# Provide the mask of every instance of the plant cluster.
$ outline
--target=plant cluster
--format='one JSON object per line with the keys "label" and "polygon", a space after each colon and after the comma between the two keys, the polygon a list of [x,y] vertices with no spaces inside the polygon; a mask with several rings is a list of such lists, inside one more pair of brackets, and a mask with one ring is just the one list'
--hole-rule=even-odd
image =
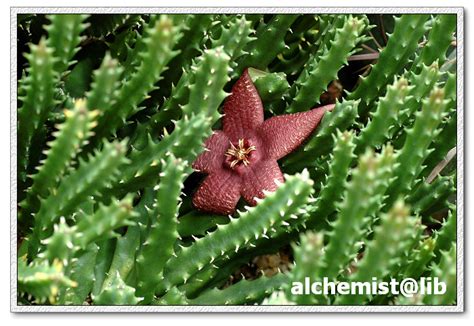
{"label": "plant cluster", "polygon": [[[368,16],[364,15],[210,15],[194,14],[184,15],[18,15],[18,153],[17,170],[18,208],[18,304],[102,305],[343,304],[456,304],[456,169],[455,158],[456,136],[455,15]],[[204,141],[221,126],[222,105],[232,86],[248,67],[264,106],[266,117],[305,111],[322,104],[336,103],[305,143],[279,162],[285,181],[250,208],[240,201],[236,213],[228,216],[205,213],[195,209],[191,199],[203,175],[193,173],[192,164],[204,149]],[[337,280],[371,281],[374,276],[379,279],[436,276],[446,282],[448,291],[443,296],[339,296],[291,295],[291,283],[307,277]],[[230,276],[257,257],[278,253],[286,247],[291,253],[290,271],[229,282]],[[344,93],[331,98],[328,88],[340,83]],[[372,65],[363,67],[360,55],[373,55]]]}

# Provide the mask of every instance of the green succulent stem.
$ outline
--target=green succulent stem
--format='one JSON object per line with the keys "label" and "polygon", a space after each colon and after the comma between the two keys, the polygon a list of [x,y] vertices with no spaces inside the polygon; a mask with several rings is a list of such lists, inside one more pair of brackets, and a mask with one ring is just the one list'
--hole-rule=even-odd
{"label": "green succulent stem", "polygon": [[[200,306],[207,310],[219,305],[378,305],[457,305],[456,252],[463,247],[457,236],[460,214],[456,185],[463,173],[457,171],[458,119],[458,83],[455,58],[462,45],[457,43],[457,14],[430,14],[368,15],[361,14],[141,14],[20,14],[17,20],[18,75],[17,116],[18,305],[31,307],[82,306],[98,310],[102,306]],[[267,157],[266,145],[258,141],[262,122],[289,113],[307,111],[320,104],[335,104],[311,132],[307,124],[286,126],[286,136],[279,133],[283,126],[275,127],[275,147],[287,152],[285,136],[298,147],[278,161],[284,181],[275,180],[275,192],[262,191],[254,206],[246,206],[245,196],[238,200],[231,216],[216,215],[197,208],[195,195],[203,176],[193,173],[192,164],[203,151],[209,152],[200,159],[225,159],[226,143],[212,144],[206,140],[219,129],[233,142],[243,138],[256,143],[247,168],[262,177],[250,181],[259,189],[277,175],[252,164]],[[425,294],[406,298],[393,294],[316,295],[306,292],[305,284],[323,281],[326,276],[330,282],[358,284],[412,278],[418,281],[437,279],[447,284],[443,295]],[[248,72],[263,104],[264,112],[251,112],[253,105],[241,109],[241,118],[222,119],[224,101],[230,97],[254,101],[253,86],[236,95],[234,85],[244,70]],[[235,193],[244,193],[250,178],[246,170],[236,171]],[[218,170],[229,168],[216,161],[208,165]],[[213,186],[208,193],[228,197]]]}
{"label": "green succulent stem", "polygon": [[218,305],[216,304],[233,305],[250,304],[259,302],[272,293],[288,283],[288,276],[280,273],[272,277],[267,277],[263,276],[255,280],[242,280],[237,283],[222,290],[212,289],[203,293],[196,299],[188,300],[188,303],[194,305]]}
{"label": "green succulent stem", "polygon": [[97,194],[100,190],[105,188],[112,180],[116,179],[119,167],[123,165],[126,161],[125,157],[125,144],[117,142],[111,143],[106,142],[102,151],[98,152],[86,162],[80,159],[79,168],[62,180],[58,187],[52,190],[50,195],[41,201],[41,205],[39,210],[35,217],[35,225],[29,241],[29,256],[31,260],[37,253],[39,248],[39,241],[45,239],[50,234],[52,226],[59,216],[67,216],[73,213],[78,204],[84,200],[89,196]]}
{"label": "green succulent stem", "polygon": [[244,50],[248,53],[239,60],[239,65],[240,69],[235,72],[239,74],[247,67],[252,67],[260,69],[264,69],[285,47],[284,38],[284,34],[280,31],[288,29],[298,16],[295,15],[288,14],[284,15],[275,15],[273,19],[269,22],[260,24],[256,31],[254,40],[248,43]]}
{"label": "green succulent stem", "polygon": [[116,132],[119,128],[123,126],[128,118],[139,110],[137,107],[146,97],[149,92],[154,89],[155,83],[160,80],[160,76],[166,68],[168,63],[178,52],[172,50],[173,46],[179,39],[181,35],[178,29],[173,24],[171,19],[164,15],[152,25],[148,27],[147,36],[143,41],[146,47],[145,51],[140,53],[140,63],[136,70],[130,78],[124,82],[117,95],[117,99],[114,105],[102,115],[95,131],[98,140]]}
{"label": "green succulent stem", "polygon": [[395,200],[401,195],[405,195],[422,169],[422,164],[428,153],[428,147],[432,140],[439,132],[437,128],[440,122],[446,107],[446,101],[444,98],[444,91],[441,89],[434,89],[431,93],[429,98],[423,101],[423,105],[422,110],[417,112],[413,128],[406,131],[407,137],[403,147],[397,155],[397,166],[394,173],[396,179],[391,183],[387,192],[388,197],[385,202],[386,207],[390,207]]}
{"label": "green succulent stem", "polygon": [[56,72],[60,74],[64,73],[74,61],[71,61],[76,53],[79,51],[79,44],[82,38],[80,35],[88,25],[84,22],[88,16],[87,15],[69,14],[60,14],[58,15],[49,15],[48,18],[51,22],[51,24],[45,27],[48,33],[48,38],[47,40],[48,46],[52,48],[55,59],[56,58],[54,66]]}
{"label": "green succulent stem", "polygon": [[[359,39],[360,34],[365,27],[363,21],[356,18],[349,17],[344,26],[336,31],[335,37],[330,46],[321,56],[315,56],[310,58],[310,62],[302,72],[294,84],[291,92],[294,96],[290,105],[287,110],[289,112],[295,112],[304,111],[309,109],[319,102],[319,98],[323,91],[325,91],[328,85],[332,80],[337,79],[337,73],[343,65],[347,64],[347,58],[355,52],[354,49]],[[312,61],[318,61],[313,63]]]}
{"label": "green succulent stem", "polygon": [[389,36],[389,41],[386,46],[381,52],[378,61],[372,68],[369,75],[361,80],[357,88],[349,95],[349,99],[361,99],[363,104],[359,106],[359,113],[362,117],[367,114],[370,108],[369,104],[375,100],[380,95],[389,81],[387,77],[399,74],[417,48],[420,39],[427,30],[426,21],[430,15],[415,15],[404,15],[395,18],[395,27],[393,33]]}
{"label": "green succulent stem", "polygon": [[457,19],[456,15],[448,14],[443,15],[437,15],[433,20],[430,32],[426,43],[423,47],[419,56],[418,60],[426,65],[430,65],[437,60],[440,67],[446,60],[446,53],[448,49],[452,44],[453,38],[453,34],[456,28]]}
{"label": "green succulent stem", "polygon": [[78,153],[80,149],[91,135],[91,130],[95,124],[95,118],[99,113],[96,111],[88,111],[86,100],[76,100],[74,109],[70,110],[65,110],[66,119],[64,123],[58,126],[58,131],[54,132],[55,139],[47,144],[51,147],[43,153],[47,156],[39,168],[37,168],[38,172],[32,176],[33,183],[28,191],[26,200],[21,205],[22,209],[20,219],[25,218],[31,218],[30,214],[34,214],[38,211],[41,199],[49,196],[53,188],[57,187],[60,181]]}
{"label": "green succulent stem", "polygon": [[160,183],[157,187],[157,206],[155,212],[156,216],[154,221],[152,221],[148,235],[137,258],[137,270],[139,282],[137,288],[137,294],[144,297],[145,303],[150,302],[154,295],[154,289],[160,281],[160,277],[166,262],[171,258],[174,253],[174,244],[179,237],[178,232],[178,213],[181,191],[183,187],[183,179],[191,172],[187,163],[177,159],[170,155],[167,160],[163,165],[163,171]]}
{"label": "green succulent stem", "polygon": [[[351,282],[365,282],[370,283],[374,279],[380,280],[386,277],[395,266],[400,263],[399,258],[404,251],[408,250],[411,244],[410,238],[413,236],[413,230],[416,226],[417,220],[410,216],[409,208],[401,201],[397,201],[387,214],[382,215],[380,223],[376,228],[374,239],[368,243],[364,251],[364,256],[356,266],[357,270],[348,277]],[[363,304],[368,298],[367,294],[362,292],[358,294],[338,296],[334,304],[342,305],[354,305]]]}
{"label": "green succulent stem", "polygon": [[342,197],[343,191],[347,184],[346,181],[350,173],[351,163],[356,157],[353,153],[355,148],[354,141],[354,136],[352,132],[346,131],[342,133],[339,131],[335,137],[335,142],[333,154],[331,154],[329,172],[322,186],[316,202],[313,209],[310,210],[310,217],[307,222],[308,229],[317,230],[319,231],[322,226],[325,225],[328,218],[336,209],[336,203],[340,201]]}
{"label": "green succulent stem", "polygon": [[[346,188],[342,201],[338,205],[337,219],[332,223],[332,227],[328,234],[329,242],[325,249],[320,269],[314,271],[314,277],[319,278],[326,277],[330,280],[336,279],[359,250],[357,242],[364,234],[363,226],[368,223],[367,219],[373,214],[378,203],[379,206],[383,198],[383,188],[387,188],[389,179],[390,180],[394,157],[393,150],[391,147],[386,147],[382,153],[376,156],[369,150],[360,158],[358,166],[352,173],[352,179]],[[317,298],[318,302],[324,302],[324,298]]]}
{"label": "green succulent stem", "polygon": [[408,81],[404,78],[400,78],[387,88],[387,92],[385,96],[379,100],[377,107],[372,116],[371,119],[360,133],[357,140],[357,145],[356,154],[360,154],[365,148],[376,148],[380,147],[386,139],[390,138],[390,127],[396,126],[398,117],[403,113],[408,99],[407,97],[409,90]]}
{"label": "green succulent stem", "polygon": [[53,56],[53,50],[47,46],[46,40],[43,37],[37,45],[31,45],[30,54],[24,54],[29,63],[29,67],[26,74],[20,82],[19,88],[19,92],[24,92],[24,95],[20,95],[18,99],[22,102],[18,112],[18,174],[20,183],[26,182],[30,161],[30,157],[34,148],[42,147],[41,142],[44,136],[42,128],[48,116],[48,113],[55,104],[54,95],[54,87],[58,80],[57,75],[53,68],[55,60]]}
{"label": "green succulent stem", "polygon": [[[183,284],[194,274],[219,257],[238,251],[239,247],[265,235],[269,229],[287,219],[298,217],[294,214],[300,210],[301,205],[307,200],[312,191],[312,182],[309,178],[307,170],[300,175],[292,176],[287,176],[286,182],[275,192],[270,194],[258,205],[243,212],[239,218],[233,220],[228,224],[219,226],[217,230],[198,240],[189,247],[183,247],[176,257],[171,258],[165,267],[164,277],[169,286]],[[254,216],[259,216],[258,220]]]}

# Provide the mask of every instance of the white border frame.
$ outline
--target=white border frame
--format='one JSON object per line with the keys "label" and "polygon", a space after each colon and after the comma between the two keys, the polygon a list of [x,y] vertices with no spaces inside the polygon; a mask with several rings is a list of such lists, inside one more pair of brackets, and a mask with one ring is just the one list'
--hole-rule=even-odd
{"label": "white border frame", "polygon": [[[464,16],[464,9],[460,7],[321,7],[261,7],[257,8],[247,7],[71,7],[11,7],[11,60],[10,89],[11,93],[10,114],[11,123],[10,154],[11,169],[10,174],[11,185],[10,204],[11,251],[10,288],[10,312],[16,312],[464,312],[464,151]],[[162,306],[23,306],[17,304],[17,147],[12,145],[17,143],[17,14],[24,13],[155,13],[167,13],[171,14],[190,13],[265,13],[273,14],[284,13],[319,14],[377,14],[457,14],[457,19],[457,196],[457,306],[295,306]]]}

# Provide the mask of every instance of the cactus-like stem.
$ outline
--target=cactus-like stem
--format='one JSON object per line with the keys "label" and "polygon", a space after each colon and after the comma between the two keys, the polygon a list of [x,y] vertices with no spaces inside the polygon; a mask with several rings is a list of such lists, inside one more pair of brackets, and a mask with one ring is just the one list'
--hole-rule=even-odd
{"label": "cactus-like stem", "polygon": [[[203,98],[209,101],[223,99],[222,89],[226,82],[228,73],[227,68],[230,63],[230,56],[234,55],[233,48],[230,49],[224,45],[216,45],[221,43],[215,43],[216,47],[205,51],[200,57],[196,59],[188,71],[186,70],[181,77],[177,85],[172,89],[170,97],[165,101],[160,110],[151,116],[149,120],[142,128],[147,132],[153,134],[165,127],[174,119],[178,119],[182,112],[184,104],[189,108],[191,104],[195,110],[199,110]],[[192,87],[199,88],[194,91],[193,100],[190,96]],[[196,98],[200,100],[196,103],[192,103]],[[202,90],[205,93],[197,93]],[[209,107],[213,107],[211,102]],[[218,85],[222,87],[217,88]]]}
{"label": "cactus-like stem", "polygon": [[408,81],[402,77],[388,87],[386,95],[380,99],[376,109],[372,115],[371,119],[360,133],[357,140],[357,145],[356,154],[360,154],[366,147],[378,148],[384,141],[390,137],[390,127],[391,127],[397,124],[397,119],[402,113],[405,108],[407,100],[407,94],[409,90]]}
{"label": "cactus-like stem", "polygon": [[417,112],[415,122],[412,129],[406,131],[407,137],[403,147],[397,155],[397,166],[394,174],[397,178],[391,183],[387,193],[388,197],[385,202],[386,206],[390,207],[400,195],[405,195],[421,171],[423,162],[429,152],[428,147],[432,140],[439,132],[437,128],[442,118],[447,102],[444,98],[444,90],[435,88],[431,93],[430,98],[424,101],[422,110]]}
{"label": "cactus-like stem", "polygon": [[171,19],[165,16],[161,16],[154,25],[150,27],[147,38],[143,41],[146,45],[146,51],[140,53],[141,62],[137,69],[129,79],[125,81],[117,96],[116,104],[99,119],[99,124],[95,130],[97,140],[107,136],[116,132],[118,128],[124,125],[127,118],[137,112],[137,105],[146,98],[147,94],[153,89],[155,84],[160,78],[161,73],[165,70],[168,63],[178,52],[172,49],[181,35],[173,24]]}
{"label": "cactus-like stem", "polygon": [[287,15],[275,15],[269,23],[261,23],[257,29],[255,35],[255,39],[247,45],[244,49],[247,53],[247,55],[243,56],[239,62],[240,69],[235,72],[239,74],[246,68],[251,67],[257,68],[262,70],[285,48],[284,38],[285,34],[280,32],[283,30],[287,30],[298,16],[296,15],[285,14]]}
{"label": "cactus-like stem", "polygon": [[387,45],[380,54],[377,64],[374,65],[370,73],[367,77],[363,78],[356,90],[350,94],[349,99],[361,99],[362,103],[359,107],[359,114],[363,116],[369,111],[369,103],[373,102],[380,94],[380,93],[386,86],[389,81],[387,77],[399,74],[412,55],[418,45],[419,40],[426,31],[426,21],[429,15],[405,15],[395,18],[395,28],[393,34],[389,36],[389,41]]}
{"label": "cactus-like stem", "polygon": [[137,214],[133,212],[132,203],[133,196],[129,195],[120,201],[116,200],[108,206],[100,205],[94,214],[79,213],[77,217],[77,231],[76,235],[78,239],[76,241],[77,245],[82,249],[86,248],[89,243],[117,236],[113,231],[120,226],[133,225],[133,221]]}
{"label": "cactus-like stem", "polygon": [[156,216],[151,224],[148,236],[137,259],[138,285],[137,290],[137,294],[144,297],[144,302],[150,302],[154,295],[154,289],[160,280],[159,277],[165,264],[174,253],[174,244],[179,237],[177,229],[178,223],[177,218],[181,192],[184,178],[190,173],[190,169],[187,163],[177,159],[170,155],[163,165],[163,170],[159,185],[157,187],[157,207],[155,211]]}
{"label": "cactus-like stem", "polygon": [[456,15],[448,14],[441,15],[437,15],[434,19],[428,37],[427,42],[422,49],[418,59],[426,65],[430,65],[437,60],[440,67],[446,60],[446,52],[451,45],[453,38],[453,33],[456,28],[456,24],[457,20]]}
{"label": "cactus-like stem", "polygon": [[79,50],[78,46],[82,38],[80,36],[87,26],[84,22],[88,16],[87,15],[69,14],[57,14],[55,15],[49,15],[48,18],[51,22],[51,24],[45,27],[48,33],[48,46],[52,48],[56,61],[54,66],[57,73],[64,73],[70,65],[75,63],[71,61],[74,56]]}
{"label": "cactus-like stem", "polygon": [[[196,298],[204,289],[209,288],[212,284],[218,280],[219,272],[220,271],[217,265],[212,264],[207,266],[197,273],[190,277],[188,281],[184,284],[183,284],[178,287],[189,299]],[[233,269],[235,271],[235,265]],[[227,278],[229,275],[227,273]]]}
{"label": "cactus-like stem", "polygon": [[41,243],[46,246],[45,250],[38,255],[39,259],[44,259],[51,262],[55,259],[59,259],[64,266],[68,266],[70,260],[78,250],[86,250],[89,244],[105,239],[111,238],[117,236],[113,231],[122,226],[129,225],[131,221],[136,216],[132,211],[131,203],[132,199],[129,195],[121,201],[116,201],[109,206],[101,205],[93,214],[88,214],[83,211],[78,212],[75,217],[78,221],[76,225],[69,227],[66,223],[64,217],[61,217],[60,222],[54,225],[54,230],[52,235]]}
{"label": "cactus-like stem", "polygon": [[346,180],[350,172],[351,163],[355,157],[353,153],[355,146],[353,133],[347,131],[343,133],[338,132],[335,137],[334,142],[335,142],[333,154],[331,154],[329,172],[316,201],[314,209],[310,209],[310,217],[307,223],[307,228],[312,229],[319,230],[321,226],[325,224],[328,216],[336,210],[336,203],[340,201],[346,184]]}
{"label": "cactus-like stem", "polygon": [[141,298],[135,296],[135,289],[125,284],[118,273],[117,273],[110,284],[105,287],[99,295],[93,297],[94,303],[98,305],[135,305],[140,302]]}
{"label": "cactus-like stem", "polygon": [[147,51],[147,40],[150,34],[153,30],[153,27],[156,23],[159,17],[156,15],[151,15],[147,23],[142,18],[135,18],[138,22],[138,24],[143,28],[141,32],[136,30],[132,27],[128,28],[117,36],[111,46],[112,54],[122,63],[123,71],[122,75],[124,81],[129,80],[136,71],[142,62],[142,58],[140,54]]}
{"label": "cactus-like stem", "polygon": [[456,100],[450,97],[455,93],[455,88],[451,88],[451,78],[448,78],[445,88],[448,101],[446,111],[448,115],[441,124],[439,128],[441,130],[439,134],[432,142],[430,146],[431,153],[427,157],[424,162],[424,168],[423,175],[427,175],[431,173],[434,168],[444,159],[445,159],[451,149],[456,147],[457,136],[457,123]]}
{"label": "cactus-like stem", "polygon": [[52,304],[56,303],[58,293],[60,286],[74,287],[78,285],[65,276],[63,272],[63,264],[56,259],[51,265],[46,261],[29,263],[28,265],[22,257],[18,261],[18,291],[21,293],[25,292],[33,296],[38,304],[48,302]]}
{"label": "cactus-like stem", "polygon": [[[175,47],[180,52],[170,63],[170,69],[166,72],[165,76],[171,78],[171,81],[175,82],[177,77],[179,77],[183,68],[189,68],[189,64],[199,53],[201,43],[213,21],[213,15],[204,15],[199,14],[195,15],[183,15],[187,16],[184,21],[182,32],[183,36],[177,43]],[[176,25],[176,16],[174,16],[173,21]]]}
{"label": "cactus-like stem", "polygon": [[189,102],[182,107],[183,115],[189,117],[202,113],[211,118],[211,125],[215,123],[220,116],[217,109],[227,94],[223,90],[224,85],[229,81],[228,72],[231,70],[228,66],[230,58],[226,53],[223,47],[219,47],[212,50],[208,50],[207,55],[202,61],[202,72],[195,75],[194,84],[188,85],[189,91]]}
{"label": "cactus-like stem", "polygon": [[158,300],[154,300],[152,304],[161,305],[184,305],[189,304],[189,302],[186,297],[177,287],[173,287],[162,297]]}
{"label": "cactus-like stem", "polygon": [[[112,241],[107,240],[103,241],[99,241],[97,244],[99,248],[96,259],[97,262],[94,268],[94,282],[92,290],[92,295],[97,295],[101,292],[103,284],[106,278],[113,259],[115,248],[115,241],[111,240]],[[112,277],[115,273],[111,275]]]}
{"label": "cactus-like stem", "polygon": [[401,278],[413,278],[417,279],[427,270],[429,262],[433,259],[434,255],[435,242],[432,238],[428,238],[421,242],[419,247],[414,250],[412,254],[409,258],[408,263],[406,267],[402,272]]}
{"label": "cactus-like stem", "polygon": [[123,169],[122,178],[121,182],[113,189],[119,193],[126,193],[138,190],[145,187],[151,186],[158,181],[159,176],[161,161],[168,153],[172,153],[176,157],[188,161],[193,161],[198,154],[203,150],[202,145],[207,136],[211,133],[210,126],[211,128],[210,118],[202,114],[188,118],[186,117],[176,122],[174,130],[171,134],[166,134],[160,141],[156,143],[150,138],[146,147],[141,150],[133,150],[129,155],[131,163]]}
{"label": "cactus-like stem", "polygon": [[57,75],[53,68],[54,63],[53,50],[48,47],[45,39],[41,39],[38,45],[31,45],[31,54],[25,54],[30,66],[27,71],[27,75],[21,80],[20,89],[24,89],[25,95],[19,97],[22,103],[18,113],[18,173],[20,184],[25,182],[27,177],[30,153],[33,149],[42,146],[38,141],[38,136],[47,118],[49,112],[55,103],[54,98],[54,87],[57,82]]}
{"label": "cactus-like stem", "polygon": [[435,264],[431,266],[431,272],[430,276],[433,278],[438,278],[439,282],[444,282],[446,288],[446,292],[441,295],[437,295],[433,293],[426,295],[423,299],[423,303],[429,305],[452,305],[456,304],[457,294],[457,272],[456,274],[457,266],[456,262],[457,260],[456,251],[456,247],[453,243],[450,250],[446,252],[442,252],[442,256],[439,264]]}
{"label": "cactus-like stem", "polygon": [[51,191],[51,195],[41,201],[41,206],[38,212],[35,216],[35,225],[30,240],[29,257],[32,258],[38,251],[39,240],[45,239],[49,235],[52,224],[61,216],[66,216],[72,213],[79,204],[89,196],[97,194],[116,178],[119,167],[125,163],[125,143],[114,142],[116,143],[105,143],[102,151],[97,153],[86,162],[80,159],[79,168],[62,180],[58,187]]}
{"label": "cactus-like stem", "polygon": [[[136,256],[140,250],[142,244],[146,239],[148,231],[148,221],[150,220],[154,210],[152,209],[155,197],[155,191],[151,188],[146,188],[143,193],[139,204],[133,209],[137,216],[135,225],[131,225],[127,228],[127,232],[117,240],[113,253],[113,257],[109,265],[107,265],[108,271],[100,275],[107,274],[103,283],[110,284],[117,273],[130,285],[135,284],[135,282],[132,273],[136,267]],[[102,282],[96,282],[98,288],[103,286]],[[98,294],[98,289],[93,293]]]}
{"label": "cactus-like stem", "polygon": [[[394,157],[392,148],[385,148],[382,154],[376,156],[369,150],[360,158],[358,166],[352,174],[352,179],[346,188],[343,200],[338,206],[337,218],[332,225],[332,229],[329,234],[329,242],[324,252],[323,261],[319,270],[315,270],[313,274],[316,278],[328,277],[331,280],[335,279],[358,252],[357,239],[360,239],[364,232],[363,226],[368,223],[367,217],[372,215],[374,209],[383,199],[383,192],[381,188],[386,187],[390,178],[390,172],[392,168]],[[318,298],[318,302],[324,302],[324,298]]]}
{"label": "cactus-like stem", "polygon": [[101,115],[109,114],[110,110],[115,103],[117,96],[120,83],[120,76],[123,72],[123,68],[119,66],[117,60],[111,58],[110,54],[106,54],[99,69],[94,72],[94,76],[90,92],[87,93],[87,102],[90,109],[99,111]]}
{"label": "cactus-like stem", "polygon": [[85,21],[90,24],[84,33],[97,37],[104,37],[116,31],[116,29],[125,24],[131,17],[137,15],[121,14],[108,14],[104,15],[92,15]]}
{"label": "cactus-like stem", "polygon": [[[312,62],[307,60],[313,55],[320,56],[318,51],[324,49],[323,42],[326,36],[330,31],[334,31],[341,26],[330,29],[329,26],[332,21],[332,16],[326,15],[316,16],[306,15],[296,20],[291,27],[290,32],[285,39],[287,46],[277,57],[279,61],[274,67],[274,71],[281,71],[290,76],[296,76],[301,73],[306,64]],[[341,16],[343,22],[344,20]]]}
{"label": "cactus-like stem", "polygon": [[323,54],[331,45],[331,43],[334,39],[338,29],[342,28],[346,22],[345,16],[322,15],[320,21],[320,28],[322,32],[320,45],[317,50],[316,54],[318,57],[323,55]]}
{"label": "cactus-like stem", "polygon": [[417,213],[422,213],[424,212],[434,205],[445,199],[450,195],[455,192],[455,187],[454,174],[449,176],[439,176],[430,184],[423,182],[413,194],[407,197],[407,201],[413,205],[413,211]]}
{"label": "cactus-like stem", "polygon": [[228,79],[227,72],[229,57],[221,48],[207,51],[201,62],[202,71],[196,75],[196,83],[188,86],[189,90],[189,102],[182,109],[184,117],[175,124],[174,130],[171,134],[167,134],[156,144],[150,136],[146,145],[142,150],[134,150],[129,156],[133,163],[125,169],[120,187],[128,192],[137,190],[145,186],[151,185],[156,178],[157,170],[160,161],[169,151],[177,158],[191,162],[202,150],[202,144],[205,138],[209,135],[211,126],[220,116],[217,110],[225,95],[223,88]]}
{"label": "cactus-like stem", "polygon": [[420,71],[418,74],[411,72],[408,78],[409,90],[405,103],[405,109],[399,114],[396,125],[391,128],[389,132],[390,138],[394,138],[392,137],[401,130],[403,135],[403,127],[408,119],[413,119],[415,112],[417,112],[422,105],[422,100],[429,95],[440,78],[439,67],[437,61],[429,66],[421,64]]}
{"label": "cactus-like stem", "polygon": [[94,267],[97,261],[96,259],[98,251],[98,247],[95,243],[91,243],[84,251],[81,251],[79,256],[73,261],[71,263],[69,276],[72,281],[77,283],[77,287],[66,287],[62,292],[58,301],[63,304],[83,305],[87,297],[92,290],[94,282]]}
{"label": "cactus-like stem", "polygon": [[78,248],[76,247],[74,242],[75,238],[75,229],[67,225],[64,217],[61,217],[59,223],[55,224],[53,234],[52,236],[42,241],[42,244],[46,246],[45,251],[37,255],[40,260],[45,260],[51,263],[56,259],[60,261],[63,266],[67,266],[70,260]]}
{"label": "cactus-like stem", "polygon": [[456,110],[457,90],[457,79],[456,74],[448,72],[446,72],[447,77],[444,86],[446,96],[449,100],[450,101],[448,105],[450,109],[450,111],[454,111]]}
{"label": "cactus-like stem", "polygon": [[189,304],[198,305],[216,305],[220,304],[229,305],[233,305],[250,304],[258,302],[262,300],[273,292],[279,290],[280,288],[288,283],[288,276],[280,273],[272,277],[267,277],[263,276],[253,281],[242,280],[237,283],[222,290],[212,289],[203,293],[197,299],[188,300]]}
{"label": "cactus-like stem", "polygon": [[343,65],[347,64],[347,58],[355,52],[354,49],[359,39],[360,34],[364,28],[363,21],[350,17],[345,23],[343,27],[336,32],[335,39],[331,42],[331,46],[326,50],[322,56],[318,57],[313,57],[309,60],[317,60],[317,64],[313,63],[306,66],[314,69],[310,70],[304,70],[294,84],[297,91],[293,91],[296,95],[287,110],[289,112],[297,112],[306,110],[319,102],[319,98],[323,91],[325,91],[328,85],[332,80],[337,79],[337,73]]}
{"label": "cactus-like stem", "polygon": [[51,189],[57,187],[67,168],[69,168],[75,157],[82,146],[87,140],[91,134],[90,130],[95,126],[95,118],[99,112],[88,110],[86,100],[76,100],[74,109],[70,110],[65,110],[66,121],[58,127],[58,131],[54,132],[55,139],[48,144],[50,148],[44,152],[46,158],[40,167],[38,167],[38,173],[32,176],[33,184],[28,191],[26,201],[21,204],[22,209],[21,214],[23,218],[28,217],[32,214],[36,213],[39,208],[39,198],[45,198],[51,194]]}
{"label": "cactus-like stem", "polygon": [[[322,268],[323,259],[324,237],[322,233],[316,233],[308,232],[301,236],[299,246],[294,244],[293,246],[295,265],[291,271],[290,278],[292,282],[299,282],[300,284],[304,284],[306,276],[311,278],[315,270],[318,270]],[[313,295],[296,295],[291,292],[291,288],[287,287],[286,292],[287,297],[289,300],[301,305],[318,303],[317,298]]]}
{"label": "cactus-like stem", "polygon": [[243,48],[254,39],[254,38],[249,35],[254,32],[251,26],[251,22],[246,19],[245,16],[240,17],[236,16],[231,18],[227,24],[223,24],[221,28],[221,32],[218,38],[211,40],[211,47],[215,49],[222,46],[224,50],[230,57],[232,61],[231,64],[233,69],[237,65],[236,60],[246,53]]}
{"label": "cactus-like stem", "polygon": [[434,251],[435,261],[439,261],[441,257],[441,252],[450,250],[453,245],[454,247],[456,242],[457,236],[457,223],[456,206],[452,205],[449,213],[438,231],[436,231],[434,239],[435,239],[435,246]]}
{"label": "cactus-like stem", "polygon": [[220,225],[229,223],[230,219],[228,216],[216,215],[211,215],[195,211],[191,211],[191,212],[179,218],[178,231],[180,237],[201,236],[205,235],[210,229],[217,227]]}
{"label": "cactus-like stem", "polygon": [[[376,227],[374,239],[368,243],[362,259],[356,266],[356,271],[349,276],[350,282],[371,282],[373,278],[380,280],[387,276],[393,270],[396,265],[401,263],[400,259],[402,252],[406,251],[410,247],[413,234],[413,229],[416,227],[417,219],[410,216],[409,208],[405,205],[403,201],[397,201],[387,214],[381,215],[380,225]],[[368,300],[367,294],[354,294],[352,295],[337,296],[335,303],[340,305],[349,304],[353,305],[362,304]]]}
{"label": "cactus-like stem", "polygon": [[308,172],[304,171],[301,175],[287,176],[284,184],[279,187],[277,191],[271,193],[254,208],[250,208],[238,218],[232,220],[229,224],[221,226],[214,232],[198,240],[190,247],[183,247],[177,256],[170,259],[165,267],[165,279],[169,286],[182,284],[186,282],[190,276],[214,261],[218,257],[237,252],[240,247],[249,242],[265,236],[269,229],[282,223],[285,219],[295,218],[301,207],[307,200],[312,191],[312,182],[309,178]]}
{"label": "cactus-like stem", "polygon": [[253,81],[264,104],[268,104],[279,99],[289,90],[289,86],[288,82],[284,73],[266,73],[262,71],[255,69],[249,69],[249,74]]}

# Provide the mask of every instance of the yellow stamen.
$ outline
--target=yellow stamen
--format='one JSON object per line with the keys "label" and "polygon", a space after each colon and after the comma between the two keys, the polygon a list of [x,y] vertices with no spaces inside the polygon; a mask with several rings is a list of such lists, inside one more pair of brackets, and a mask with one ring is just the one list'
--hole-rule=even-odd
{"label": "yellow stamen", "polygon": [[245,143],[244,139],[239,139],[238,142],[238,147],[235,147],[233,143],[231,141],[230,143],[230,147],[226,152],[226,156],[233,159],[230,164],[230,167],[233,168],[239,163],[241,162],[246,166],[248,166],[250,162],[248,159],[248,157],[251,152],[256,150],[256,146],[252,145],[247,148],[245,147]]}

